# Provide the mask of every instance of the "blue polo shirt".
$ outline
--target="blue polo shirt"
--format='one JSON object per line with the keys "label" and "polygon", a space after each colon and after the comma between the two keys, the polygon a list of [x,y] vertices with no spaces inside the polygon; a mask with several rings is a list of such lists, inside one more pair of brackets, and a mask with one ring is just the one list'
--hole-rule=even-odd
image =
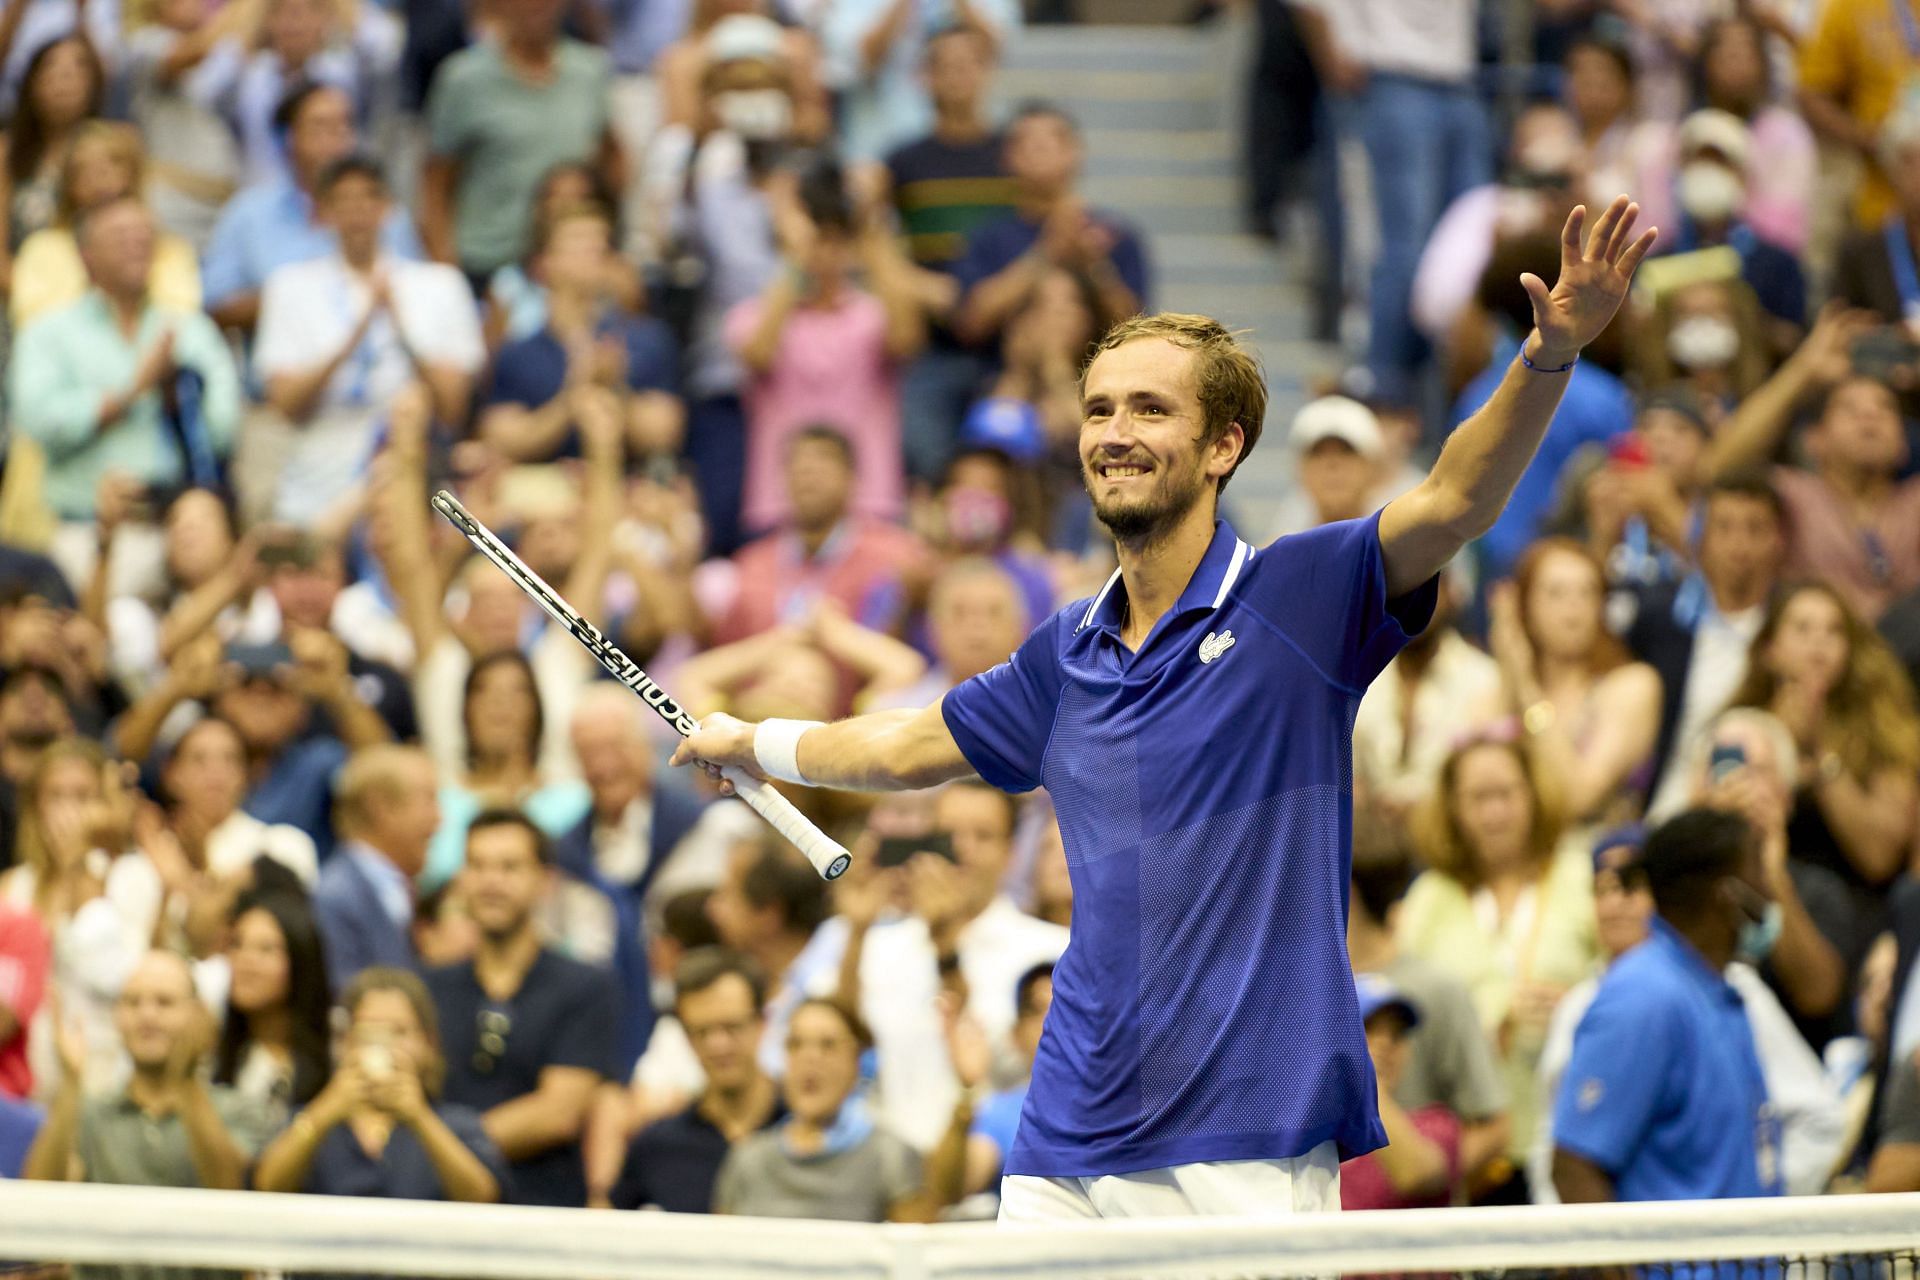
{"label": "blue polo shirt", "polygon": [[943,718],[970,764],[990,783],[1013,792],[1045,785],[1056,807],[1074,892],[1075,929],[1054,974],[1054,997],[1006,1170],[1013,1175],[1102,1176],[1198,1162],[1297,1157],[1332,1139],[1345,1159],[1386,1143],[1344,941],[1351,844],[1351,723],[1364,688],[1432,615],[1435,583],[1389,602],[1376,516],[1296,533],[1256,552],[1222,522],[1181,597],[1134,653],[1120,642],[1126,590],[1117,572],[1095,599],[1074,604],[1041,624],[1010,661],[960,685],[943,700]]}
{"label": "blue polo shirt", "polygon": [[1649,938],[1613,964],[1579,1026],[1554,1109],[1554,1143],[1606,1170],[1621,1201],[1686,1200],[1781,1195],[1780,1124],[1771,1106],[1741,996],[1665,921],[1655,917]]}
{"label": "blue polo shirt", "polygon": [[[201,259],[202,287],[206,307],[213,308],[239,295],[263,290],[267,277],[280,266],[328,257],[335,251],[336,239],[332,231],[316,222],[312,199],[290,179],[284,178],[242,189],[223,210]],[[398,257],[417,261],[425,256],[407,211],[396,205],[382,227],[382,251]]]}

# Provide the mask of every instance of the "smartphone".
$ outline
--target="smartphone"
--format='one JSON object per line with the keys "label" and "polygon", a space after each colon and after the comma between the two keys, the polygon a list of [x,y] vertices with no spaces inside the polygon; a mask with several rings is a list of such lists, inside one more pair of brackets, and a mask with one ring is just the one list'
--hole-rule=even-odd
{"label": "smartphone", "polygon": [[385,1028],[370,1028],[359,1029],[355,1034],[356,1049],[362,1069],[369,1079],[380,1080],[392,1075],[395,1067],[395,1061],[391,1043],[391,1033]]}
{"label": "smartphone", "polygon": [[882,868],[893,868],[903,865],[916,855],[924,853],[943,858],[950,862],[957,862],[950,835],[942,831],[918,837],[889,836],[881,839],[876,858],[877,865]]}
{"label": "smartphone", "polygon": [[1738,744],[1716,744],[1712,749],[1709,762],[1709,779],[1717,784],[1747,764],[1746,755],[1743,747]]}
{"label": "smartphone", "polygon": [[1639,433],[1630,431],[1614,437],[1609,446],[1609,458],[1615,466],[1627,468],[1644,468],[1652,465],[1652,459],[1644,439]]}

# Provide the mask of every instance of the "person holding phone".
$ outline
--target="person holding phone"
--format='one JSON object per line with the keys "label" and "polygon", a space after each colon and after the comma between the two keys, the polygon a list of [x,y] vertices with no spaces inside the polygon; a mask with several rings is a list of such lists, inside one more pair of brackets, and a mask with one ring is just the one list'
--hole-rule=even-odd
{"label": "person holding phone", "polygon": [[434,1004],[422,980],[405,970],[377,967],[363,971],[344,992],[340,1006],[352,1018],[340,1064],[327,1086],[262,1153],[253,1179],[256,1190],[330,1195],[488,1203],[500,1201],[509,1176],[504,1159],[473,1109],[439,1099],[445,1072]]}

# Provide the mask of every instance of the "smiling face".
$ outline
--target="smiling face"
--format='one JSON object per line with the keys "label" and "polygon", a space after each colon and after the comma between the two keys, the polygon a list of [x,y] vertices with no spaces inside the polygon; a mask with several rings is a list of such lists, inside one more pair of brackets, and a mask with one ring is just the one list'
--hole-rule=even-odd
{"label": "smiling face", "polygon": [[1101,352],[1088,367],[1083,382],[1083,417],[1079,443],[1083,483],[1092,499],[1096,516],[1122,542],[1153,542],[1170,531],[1202,504],[1210,515],[1219,481],[1232,469],[1243,440],[1236,423],[1211,442],[1204,440],[1205,417],[1194,381],[1195,355],[1165,338],[1136,339]]}

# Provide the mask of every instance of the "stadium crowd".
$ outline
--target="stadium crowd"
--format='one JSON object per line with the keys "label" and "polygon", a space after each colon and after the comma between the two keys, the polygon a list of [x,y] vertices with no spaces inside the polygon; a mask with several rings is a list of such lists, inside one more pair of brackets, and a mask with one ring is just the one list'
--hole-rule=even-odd
{"label": "stadium crowd", "polygon": [[[927,702],[1006,659],[1043,617],[1098,590],[1114,561],[1079,484],[1079,363],[1105,327],[1154,304],[1146,237],[1082,195],[1079,125],[1046,102],[998,113],[993,69],[1024,18],[1012,0],[6,0],[0,7],[6,455],[0,483],[0,1176],[876,1221],[989,1215],[1073,915],[1069,861],[1047,801],[970,782],[879,799],[796,788],[791,798],[856,854],[832,885],[700,773],[665,768],[673,734],[427,508],[446,486],[694,712],[811,719]],[[1563,403],[1506,516],[1443,581],[1437,620],[1356,703],[1350,956],[1390,1146],[1344,1167],[1348,1207],[1920,1189],[1920,477],[1920,22],[1905,0],[1540,0],[1524,48],[1484,62],[1477,0],[1257,0],[1248,212],[1267,235],[1301,192],[1317,221],[1324,323],[1365,314],[1355,373],[1291,419],[1295,489],[1272,509],[1226,501],[1250,539],[1366,515],[1417,481],[1450,427],[1487,398],[1531,323],[1522,272],[1553,279],[1566,212],[1628,190],[1664,233],[1625,318],[1572,369]]]}

